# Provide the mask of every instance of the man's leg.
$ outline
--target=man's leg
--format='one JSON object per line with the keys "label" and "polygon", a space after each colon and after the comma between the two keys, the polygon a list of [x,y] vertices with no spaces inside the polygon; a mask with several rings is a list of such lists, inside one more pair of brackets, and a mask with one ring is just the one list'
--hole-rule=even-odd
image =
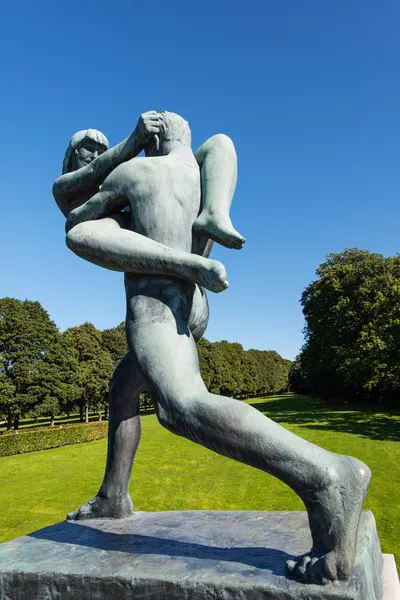
{"label": "man's leg", "polygon": [[74,520],[105,517],[121,518],[133,515],[133,506],[129,493],[129,483],[133,462],[140,439],[141,433],[139,395],[145,388],[139,368],[131,353],[127,353],[116,368],[110,384],[109,397],[109,415],[108,452],[106,470],[103,482],[97,495],[77,510],[68,514],[67,519]]}
{"label": "man's leg", "polygon": [[[128,300],[128,319],[127,323],[128,341],[137,358],[142,372],[155,403],[158,417],[162,425],[174,433],[183,436],[221,454],[265,471],[277,477],[292,488],[304,502],[308,513],[313,542],[312,553],[299,562],[289,565],[294,574],[305,580],[319,583],[325,580],[345,579],[350,575],[354,562],[356,536],[361,509],[370,480],[370,472],[367,466],[355,459],[328,452],[296,436],[243,402],[208,393],[200,375],[196,347],[185,320],[189,304],[177,288],[173,303],[167,304],[168,295],[163,295],[163,302],[157,300],[157,295],[149,286],[149,297],[142,296]],[[157,319],[150,318],[153,312]]]}
{"label": "man's leg", "polygon": [[223,264],[218,261],[170,248],[139,234],[121,227],[128,226],[126,219],[130,216],[127,213],[99,220],[82,222],[74,227],[68,232],[66,240],[67,246],[76,254],[82,258],[97,265],[117,271],[138,274],[173,276],[202,286],[214,292],[220,292],[226,289],[229,285],[226,279],[226,272]]}

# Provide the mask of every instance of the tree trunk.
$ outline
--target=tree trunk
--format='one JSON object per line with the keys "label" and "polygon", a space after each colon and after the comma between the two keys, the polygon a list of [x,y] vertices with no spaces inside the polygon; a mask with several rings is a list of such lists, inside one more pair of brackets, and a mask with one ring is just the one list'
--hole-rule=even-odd
{"label": "tree trunk", "polygon": [[108,420],[108,415],[109,411],[108,404],[105,406],[104,413],[104,420]]}
{"label": "tree trunk", "polygon": [[54,423],[55,419],[54,415],[52,413],[51,418],[50,427],[54,427]]}
{"label": "tree trunk", "polygon": [[10,431],[12,427],[12,413],[11,408],[8,408],[7,415],[7,431]]}
{"label": "tree trunk", "polygon": [[86,424],[89,423],[89,410],[88,403],[86,403],[85,406],[85,422]]}
{"label": "tree trunk", "polygon": [[99,410],[98,416],[98,420],[101,421],[102,421],[102,414]]}
{"label": "tree trunk", "polygon": [[20,416],[20,414],[16,414],[14,420],[14,427],[13,425],[14,430],[18,430],[19,426]]}

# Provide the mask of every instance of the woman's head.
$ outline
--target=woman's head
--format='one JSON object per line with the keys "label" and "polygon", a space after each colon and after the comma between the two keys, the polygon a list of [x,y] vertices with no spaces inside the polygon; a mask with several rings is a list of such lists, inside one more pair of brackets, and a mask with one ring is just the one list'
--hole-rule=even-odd
{"label": "woman's head", "polygon": [[109,145],[107,139],[102,132],[94,129],[80,130],[72,136],[64,157],[62,173],[64,174],[76,170],[85,166],[108,149]]}

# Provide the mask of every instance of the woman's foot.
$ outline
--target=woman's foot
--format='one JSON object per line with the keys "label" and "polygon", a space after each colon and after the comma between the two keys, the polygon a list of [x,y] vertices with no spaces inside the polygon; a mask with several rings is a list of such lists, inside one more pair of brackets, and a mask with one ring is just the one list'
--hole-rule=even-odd
{"label": "woman's foot", "polygon": [[210,238],[226,247],[236,249],[241,249],[245,243],[245,239],[239,232],[235,230],[229,217],[224,217],[220,215],[210,215],[203,211],[196,220],[193,225],[193,230],[202,235]]}
{"label": "woman's foot", "polygon": [[327,469],[326,475],[327,481],[319,488],[299,495],[303,500],[307,509],[313,544],[311,552],[297,561],[287,561],[287,570],[290,576],[303,582],[322,584],[338,580],[346,580],[350,577],[354,564],[357,539],[358,526],[362,508],[371,477],[370,469],[363,463],[351,457],[343,456],[338,456]]}
{"label": "woman's foot", "polygon": [[229,287],[229,283],[226,278],[226,271],[224,265],[220,262],[215,260],[204,258],[193,254],[194,265],[189,270],[188,275],[193,282],[207,289],[216,293],[222,292]]}
{"label": "woman's foot", "polygon": [[67,520],[79,520],[101,518],[114,518],[119,519],[128,517],[133,515],[133,504],[129,495],[122,496],[108,497],[102,496],[99,494],[76,510],[67,514]]}

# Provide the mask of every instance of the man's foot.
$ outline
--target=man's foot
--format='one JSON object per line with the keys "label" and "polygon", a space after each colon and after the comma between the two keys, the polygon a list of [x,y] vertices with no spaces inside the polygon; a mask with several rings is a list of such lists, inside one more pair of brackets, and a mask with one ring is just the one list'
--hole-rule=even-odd
{"label": "man's foot", "polygon": [[194,267],[190,269],[191,280],[192,280],[199,285],[207,289],[216,293],[222,292],[229,287],[229,283],[226,278],[226,271],[224,265],[218,261],[193,255],[194,260],[196,261]]}
{"label": "man's foot", "polygon": [[328,466],[326,475],[327,480],[324,485],[313,491],[308,491],[300,496],[306,505],[313,542],[313,547],[310,553],[302,557],[297,561],[287,561],[286,566],[290,576],[305,583],[325,584],[331,581],[346,580],[350,577],[354,564],[359,520],[363,504],[371,477],[370,469],[363,463],[351,457],[339,456]]}
{"label": "man's foot", "polygon": [[108,498],[98,495],[92,499],[75,511],[68,513],[67,520],[79,520],[101,518],[112,518],[119,519],[128,517],[133,515],[133,504],[131,499],[128,495],[122,498]]}
{"label": "man's foot", "polygon": [[226,247],[236,249],[241,249],[245,242],[245,238],[237,231],[234,228],[229,217],[223,217],[220,215],[214,215],[212,216],[204,212],[202,212],[193,224],[193,230],[202,235],[210,238]]}

